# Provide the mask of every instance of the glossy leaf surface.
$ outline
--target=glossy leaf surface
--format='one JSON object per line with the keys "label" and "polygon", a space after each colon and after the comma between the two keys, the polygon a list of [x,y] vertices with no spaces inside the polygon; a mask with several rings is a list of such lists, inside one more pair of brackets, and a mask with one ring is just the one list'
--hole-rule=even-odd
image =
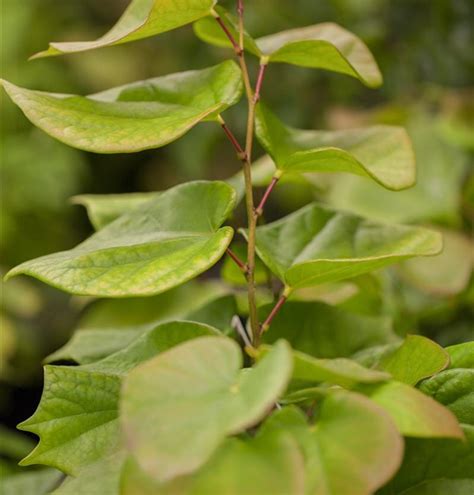
{"label": "glossy leaf surface", "polygon": [[284,341],[277,343],[255,368],[242,371],[242,356],[239,348],[230,338],[206,337],[183,344],[136,368],[126,379],[122,399],[122,424],[130,451],[144,471],[158,481],[168,481],[177,476],[191,473],[206,463],[228,435],[238,433],[253,425],[261,419],[284,391],[291,376],[292,359],[289,347]]}
{"label": "glossy leaf surface", "polygon": [[31,122],[48,134],[62,142],[76,148],[98,153],[128,153],[161,147],[179,138],[203,120],[215,120],[217,114],[234,104],[240,99],[242,88],[241,71],[233,61],[227,61],[210,68],[169,75],[130,84],[85,97],[74,95],[48,93],[26,89],[3,80],[3,86],[14,103],[18,105]]}
{"label": "glossy leaf surface", "polygon": [[220,227],[233,208],[235,193],[231,187],[222,182],[191,182],[173,188],[119,218],[73,249],[39,258],[22,264],[9,272],[8,276],[27,274],[65,291],[76,294],[114,297],[151,295],[166,291],[198,275],[212,266],[222,257],[233,236],[233,230],[229,227]]}
{"label": "glossy leaf surface", "polygon": [[403,442],[394,425],[386,413],[372,402],[359,394],[344,392],[330,394],[322,404],[317,422],[313,425],[308,424],[302,412],[295,408],[288,407],[274,414],[263,427],[267,429],[280,431],[283,429],[293,434],[303,450],[306,459],[307,493],[311,495],[339,495],[347,493],[354,495],[369,495],[391,478],[401,462],[403,451]]}
{"label": "glossy leaf surface", "polygon": [[[382,83],[382,76],[376,62],[366,45],[356,36],[335,23],[323,23],[310,26],[288,30],[254,40],[246,33],[245,46],[246,50],[259,57],[266,56],[269,63],[286,63],[298,66],[313,68],[319,68],[349,75],[358,79],[369,87],[379,87]],[[195,34],[204,41],[218,46],[231,47],[230,43],[214,19],[207,18],[199,21],[195,25]],[[219,15],[231,32],[236,33],[237,29],[235,18],[219,8]]]}
{"label": "glossy leaf surface", "polygon": [[38,53],[35,58],[80,52],[129,42],[153,36],[193,22],[202,17],[208,16],[217,0],[132,0],[128,7],[114,27],[100,38],[94,41],[76,42],[51,42],[48,50]]}
{"label": "glossy leaf surface", "polygon": [[257,251],[262,261],[290,288],[299,288],[347,279],[372,271],[414,256],[424,256],[437,254],[442,248],[441,236],[436,232],[422,228],[407,226],[380,224],[351,214],[345,213],[314,203],[280,220],[259,228],[257,232]]}
{"label": "glossy leaf surface", "polygon": [[265,105],[261,104],[257,107],[256,132],[260,142],[273,159],[280,173],[345,172],[373,179],[387,189],[400,190],[412,186],[415,182],[415,159],[410,140],[405,130],[399,127],[381,125],[366,128],[340,131],[310,131],[291,128],[282,123]]}

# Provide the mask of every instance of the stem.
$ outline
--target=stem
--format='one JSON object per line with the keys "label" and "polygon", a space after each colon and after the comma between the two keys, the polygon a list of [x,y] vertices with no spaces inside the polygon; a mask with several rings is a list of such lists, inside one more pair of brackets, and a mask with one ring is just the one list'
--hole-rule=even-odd
{"label": "stem", "polygon": [[259,72],[254,97],[255,103],[257,103],[260,99],[261,95],[261,91],[266,70],[268,64],[268,60],[267,57],[262,57],[260,64]]}
{"label": "stem", "polygon": [[234,261],[244,274],[247,274],[248,268],[246,264],[240,260],[240,259],[229,247],[227,250],[227,253],[232,260]]}
{"label": "stem", "polygon": [[283,294],[273,308],[261,327],[259,337],[268,330],[273,320],[284,304],[287,300],[288,296],[285,292]]}
{"label": "stem", "polygon": [[255,212],[257,216],[261,216],[263,214],[263,210],[268,198],[276,185],[279,179],[279,177],[274,176],[271,182],[267,188]]}
{"label": "stem", "polygon": [[229,139],[237,154],[237,157],[242,161],[246,161],[246,154],[244,150],[237,139],[227,125],[221,116],[219,114],[218,120],[222,128]]}

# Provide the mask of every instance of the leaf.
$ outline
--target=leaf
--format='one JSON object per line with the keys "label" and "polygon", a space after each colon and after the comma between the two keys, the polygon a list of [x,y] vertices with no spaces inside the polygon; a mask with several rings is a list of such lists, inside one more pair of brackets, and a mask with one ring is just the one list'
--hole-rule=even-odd
{"label": "leaf", "polygon": [[[234,307],[225,299],[227,292],[222,285],[211,282],[191,281],[181,286],[156,296],[144,298],[114,299],[105,299],[93,302],[87,309],[71,339],[61,348],[46,358],[46,362],[65,361],[73,361],[79,364],[88,364],[99,360],[126,347],[135,339],[146,331],[154,329],[159,324],[175,320],[185,320],[208,324],[224,331],[226,328],[221,327],[216,317],[223,318],[222,309],[231,318],[230,312]],[[223,302],[223,306],[219,308],[219,315],[206,313],[212,304],[217,301]]]}
{"label": "leaf", "polygon": [[434,222],[444,224],[458,225],[461,220],[459,214],[459,197],[468,158],[458,149],[451,147],[444,142],[434,128],[431,115],[413,118],[407,127],[409,135],[413,143],[417,162],[417,183],[413,188],[399,192],[386,191],[372,182],[353,175],[336,176],[330,187],[327,199],[334,206],[341,209],[347,209],[357,214],[381,221],[394,222]]}
{"label": "leaf", "polygon": [[130,373],[125,382],[122,395],[122,425],[125,432],[128,447],[142,469],[156,480],[164,482],[180,475],[191,473],[206,463],[228,435],[238,433],[255,424],[262,418],[284,391],[291,375],[292,361],[289,346],[284,342],[277,343],[269,354],[253,369],[241,371],[242,357],[237,344],[229,339],[218,337],[204,337],[181,345],[138,367]]}
{"label": "leaf", "polygon": [[293,434],[303,450],[306,459],[307,493],[311,495],[370,495],[392,477],[401,463],[403,452],[403,442],[391,420],[382,409],[361,395],[347,392],[339,392],[330,395],[323,401],[317,422],[313,425],[308,425],[301,411],[293,407],[287,407],[277,412],[265,423],[264,428],[273,431],[285,430]]}
{"label": "leaf", "polygon": [[[369,347],[397,341],[397,337],[392,331],[390,319],[385,317],[377,317],[361,315],[343,310],[323,303],[311,302],[288,301],[273,320],[270,328],[263,336],[263,341],[270,344],[282,338],[287,338],[293,349],[304,352],[315,357],[324,358],[349,357],[361,350]],[[259,309],[260,320],[267,316],[273,305],[268,305]]]}
{"label": "leaf", "polygon": [[390,374],[366,368],[356,362],[345,358],[327,359],[317,359],[303,353],[294,351],[294,363],[293,378],[299,380],[334,383],[346,388],[352,388],[358,383],[373,383],[389,380]]}
{"label": "leaf", "polygon": [[155,192],[150,193],[139,193],[117,194],[95,195],[80,195],[72,198],[72,203],[82,205],[86,208],[90,220],[95,230],[99,230],[115,220],[120,216],[130,211],[136,207],[142,205],[159,194]]}
{"label": "leaf", "polygon": [[125,452],[121,449],[119,452],[109,457],[103,458],[81,470],[77,477],[68,477],[61,485],[58,489],[54,491],[51,495],[120,495],[120,479],[122,467],[124,463]]}
{"label": "leaf", "polygon": [[227,439],[206,464],[198,471],[190,475],[181,477],[160,485],[141,471],[131,458],[124,469],[122,495],[153,495],[180,494],[184,495],[213,494],[239,495],[244,494],[281,494],[304,495],[304,461],[301,451],[292,436],[282,430],[257,435],[256,437],[243,439],[233,438]]}
{"label": "leaf", "polygon": [[118,404],[122,379],[125,374],[136,365],[169,348],[188,339],[206,335],[215,335],[216,331],[208,326],[187,322],[171,322],[162,325],[146,333],[130,344],[128,348],[93,364],[76,367],[45,366],[45,384],[42,398],[37,410],[32,417],[19,425],[20,429],[34,433],[40,437],[40,442],[32,452],[22,461],[20,465],[45,464],[57,468],[69,475],[78,476],[85,467],[119,451],[121,445],[118,418]]}
{"label": "leaf", "polygon": [[465,495],[471,495],[474,491],[474,479],[463,479],[451,480],[439,479],[437,480],[431,480],[420,484],[403,492],[401,495],[444,495],[448,494]]}
{"label": "leaf", "polygon": [[46,366],[44,379],[45,384],[40,404],[32,417],[17,427],[22,430],[34,433],[40,437],[40,443],[19,465],[43,464],[54,467],[70,475],[77,475],[82,467],[95,461],[117,449],[119,444],[118,403],[120,388],[120,380],[118,376],[90,372],[78,368]]}
{"label": "leaf", "polygon": [[[349,75],[358,79],[366,85],[374,88],[382,85],[382,75],[372,55],[367,47],[358,37],[334,23],[324,23],[285,31],[254,40],[246,33],[245,40],[245,47],[247,51],[258,56],[267,63],[281,62],[304,67],[324,69]],[[204,41],[217,46],[231,46],[223,32],[220,32],[216,22],[210,19],[203,19],[194,24],[195,34]],[[232,33],[236,34],[235,19],[219,8],[220,17]]]}
{"label": "leaf", "polygon": [[396,424],[400,432],[405,436],[413,437],[452,438],[463,439],[463,434],[456,418],[449,410],[434,400],[412,387],[400,382],[392,381],[378,386],[369,395],[372,400],[388,412]]}
{"label": "leaf", "polygon": [[[415,488],[421,484],[439,480],[453,480],[474,479],[474,426],[464,426],[465,441],[442,439],[406,439],[406,445],[404,461],[398,473],[390,483],[380,491],[380,495],[406,495],[405,490],[413,489],[416,495]],[[443,491],[441,495],[458,495],[456,491]],[[435,495],[436,492],[430,492],[429,495]]]}
{"label": "leaf", "polygon": [[379,367],[388,372],[393,376],[395,380],[409,384],[414,386],[420,381],[433,375],[448,367],[449,363],[449,355],[444,349],[434,342],[424,337],[416,335],[408,335],[402,345],[391,354],[383,358]]}
{"label": "leaf", "polygon": [[85,97],[81,96],[40,92],[18,87],[7,81],[2,82],[4,89],[32,123],[56,139],[75,148],[98,153],[128,153],[161,147],[177,139],[203,120],[216,120],[218,114],[237,102],[242,94],[242,82],[240,68],[232,61],[227,61],[215,66],[201,70],[184,72],[133,83]]}
{"label": "leaf", "polygon": [[346,388],[354,387],[358,383],[371,383],[385,381],[390,378],[390,374],[379,371],[366,368],[356,362],[345,358],[327,359],[317,359],[303,353],[294,351],[294,363],[293,378],[306,381],[327,382],[336,384]]}
{"label": "leaf", "polygon": [[44,495],[49,494],[51,489],[60,481],[62,475],[58,471],[51,469],[45,469],[41,470],[36,470],[13,475],[5,476],[0,476],[0,493],[3,495]]}
{"label": "leaf", "polygon": [[373,179],[387,189],[400,190],[413,186],[415,182],[415,159],[410,140],[405,130],[399,127],[381,125],[366,128],[340,131],[309,131],[287,127],[263,103],[257,106],[256,123],[256,134],[263,147],[272,157],[278,170],[276,177],[284,173],[345,172]]}
{"label": "leaf", "polygon": [[420,386],[420,390],[442,404],[449,408],[456,416],[461,423],[474,426],[474,369],[467,369],[459,368],[447,370],[423,382]]}
{"label": "leaf", "polygon": [[422,228],[407,226],[382,224],[347,213],[339,212],[328,207],[313,203],[277,221],[258,228],[257,235],[257,252],[266,265],[291,289],[299,288],[347,279],[375,270],[414,256],[427,256],[437,254],[442,248],[442,239],[438,233]]}
{"label": "leaf", "polygon": [[474,341],[472,341],[447,347],[446,350],[450,356],[451,360],[450,368],[461,368],[474,369]]}
{"label": "leaf", "polygon": [[460,234],[454,231],[443,229],[441,232],[443,236],[444,244],[444,249],[439,255],[433,258],[420,260],[409,260],[400,265],[399,272],[403,279],[417,288],[430,294],[440,297],[455,295],[465,290],[468,285],[473,270],[474,262],[474,244],[471,240]]}
{"label": "leaf", "polygon": [[112,29],[96,41],[51,43],[48,50],[36,54],[33,58],[37,58],[85,51],[129,42],[153,36],[164,32],[169,31],[193,22],[202,17],[210,15],[216,0],[132,0],[127,9]]}
{"label": "leaf", "polygon": [[177,286],[195,277],[212,266],[222,257],[233,236],[233,229],[229,227],[219,228],[233,209],[235,194],[233,189],[225,183],[197,181],[180,185],[168,190],[145,204],[122,216],[73,249],[46,256],[22,264],[7,273],[7,278],[20,274],[30,275],[64,291],[80,295],[90,295],[106,297],[141,296],[157,294]]}

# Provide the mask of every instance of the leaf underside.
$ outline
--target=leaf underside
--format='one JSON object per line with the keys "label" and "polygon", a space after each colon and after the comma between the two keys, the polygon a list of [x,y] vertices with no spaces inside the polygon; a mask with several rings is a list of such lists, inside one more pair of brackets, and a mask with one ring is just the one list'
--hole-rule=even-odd
{"label": "leaf underside", "polygon": [[115,297],[151,295],[166,291],[195,277],[215,264],[223,255],[233,236],[233,228],[220,226],[229,215],[234,205],[235,191],[225,183],[197,181],[180,185],[165,192],[122,216],[73,249],[39,258],[22,264],[10,271],[8,277],[20,274],[27,274],[65,291],[76,294]]}
{"label": "leaf underside", "polygon": [[96,41],[76,42],[51,42],[48,49],[35,55],[33,58],[37,58],[85,51],[129,42],[145,38],[169,31],[193,22],[200,18],[210,15],[211,10],[217,0],[133,0],[113,28]]}
{"label": "leaf underside", "polygon": [[204,120],[214,120],[218,114],[239,100],[242,92],[242,80],[240,70],[234,61],[227,61],[213,67],[155,78],[130,84],[85,97],[74,95],[48,93],[21,88],[7,81],[2,81],[3,86],[9,96],[33,124],[60,141],[75,148],[98,153],[128,153],[161,147],[177,139]]}

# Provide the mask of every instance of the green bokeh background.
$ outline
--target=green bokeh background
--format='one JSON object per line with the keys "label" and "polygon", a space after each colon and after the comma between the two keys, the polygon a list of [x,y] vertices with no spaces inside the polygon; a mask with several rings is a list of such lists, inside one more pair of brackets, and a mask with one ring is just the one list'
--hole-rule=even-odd
{"label": "green bokeh background", "polygon": [[[391,220],[401,218],[444,228],[465,246],[458,253],[455,248],[443,263],[467,262],[474,221],[474,184],[473,173],[474,123],[474,1],[468,0],[252,0],[247,7],[248,30],[256,36],[324,21],[335,21],[360,36],[370,46],[384,74],[385,84],[380,90],[368,90],[355,79],[336,74],[281,65],[271,66],[264,87],[265,98],[286,122],[302,128],[342,128],[379,122],[406,125],[415,142],[419,171],[418,188],[395,202],[370,188],[360,190],[350,180],[334,186],[322,176],[315,186],[307,183],[281,185],[269,202],[268,219],[274,219],[319,197],[338,205]],[[84,211],[68,202],[71,195],[87,193],[112,193],[161,190],[182,182],[203,178],[220,179],[232,176],[240,167],[218,126],[200,125],[182,139],[162,149],[130,155],[100,155],[72,150],[35,129],[2,93],[1,100],[1,153],[0,268],[2,272],[25,260],[72,247],[92,231]],[[231,56],[230,52],[205,45],[196,39],[190,26],[143,41],[87,53],[27,62],[28,56],[45,48],[50,40],[92,40],[105,32],[125,9],[128,0],[2,0],[1,77],[25,87],[56,92],[88,94],[136,80],[183,70],[202,68]],[[30,414],[36,406],[42,385],[41,359],[62,345],[69,337],[88,300],[68,297],[37,282],[20,277],[1,287],[0,417],[10,428]],[[349,308],[366,311],[371,300],[377,311],[381,299],[384,311],[393,316],[398,333],[421,332],[447,345],[473,338],[474,287],[468,276],[462,288],[448,294],[427,290],[392,275],[358,281],[363,295],[346,303]],[[243,139],[245,106],[244,101],[226,114],[237,135]],[[244,223],[242,210],[235,219]],[[233,1],[221,3],[232,9]]]}

